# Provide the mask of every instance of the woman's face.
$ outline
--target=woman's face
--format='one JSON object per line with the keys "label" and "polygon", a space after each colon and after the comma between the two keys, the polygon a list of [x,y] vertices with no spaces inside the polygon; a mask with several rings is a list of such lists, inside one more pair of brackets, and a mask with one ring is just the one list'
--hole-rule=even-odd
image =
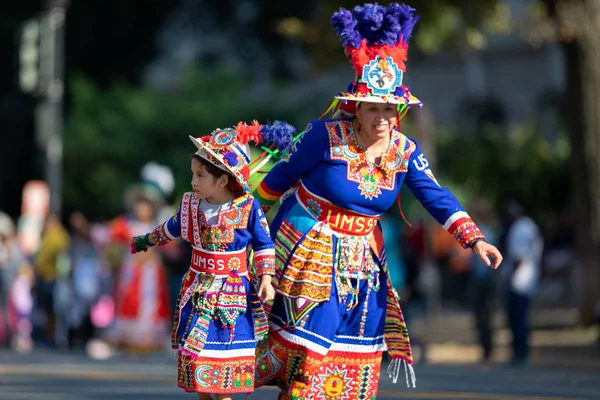
{"label": "woman's face", "polygon": [[391,131],[397,125],[397,113],[396,106],[392,104],[359,102],[357,106],[356,116],[360,125],[361,134],[366,135],[373,139],[380,139],[389,136]]}
{"label": "woman's face", "polygon": [[213,197],[219,193],[227,184],[227,177],[223,176],[217,179],[207,171],[206,167],[201,162],[195,158],[193,158],[191,163],[192,177],[191,185],[193,190],[199,199],[205,199]]}

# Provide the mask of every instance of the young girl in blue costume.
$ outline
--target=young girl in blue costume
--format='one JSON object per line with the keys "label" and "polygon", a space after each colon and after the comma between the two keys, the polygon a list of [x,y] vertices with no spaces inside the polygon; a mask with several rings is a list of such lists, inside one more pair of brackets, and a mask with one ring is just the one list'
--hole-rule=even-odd
{"label": "young girl in blue costume", "polygon": [[[229,400],[232,394],[254,392],[255,349],[258,341],[267,331],[266,317],[260,302],[271,300],[275,294],[270,280],[274,272],[274,247],[266,220],[259,203],[249,192],[248,184],[250,159],[249,141],[286,150],[296,130],[288,124],[279,121],[262,127],[255,120],[251,126],[241,123],[234,128],[216,130],[210,135],[199,138],[190,137],[197,149],[191,162],[193,192],[185,193],[174,216],[149,233],[132,239],[131,252],[137,253],[155,245],[163,245],[180,237],[192,244],[193,252],[190,268],[184,277],[174,317],[171,340],[173,349],[178,352],[178,386],[189,392],[197,392],[200,400],[212,399],[211,394],[215,394],[218,400]],[[254,271],[249,270],[247,254],[252,248]],[[254,272],[259,280],[258,292],[253,286],[251,276]]]}

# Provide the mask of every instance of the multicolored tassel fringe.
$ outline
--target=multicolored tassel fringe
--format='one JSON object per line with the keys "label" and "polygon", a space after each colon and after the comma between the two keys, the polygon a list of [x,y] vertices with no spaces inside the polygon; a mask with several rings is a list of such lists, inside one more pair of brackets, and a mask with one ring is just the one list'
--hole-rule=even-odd
{"label": "multicolored tassel fringe", "polygon": [[222,287],[219,293],[218,300],[216,306],[217,310],[217,314],[224,326],[228,326],[230,330],[230,335],[229,342],[233,341],[234,335],[235,324],[239,316],[247,310],[247,294],[241,277],[234,271],[232,271],[227,278]]}
{"label": "multicolored tassel fringe", "polygon": [[191,331],[186,339],[182,349],[181,348],[181,353],[185,355],[198,356],[203,348],[207,338],[208,334],[208,330],[211,319],[210,315],[206,313],[201,313],[198,317]]}

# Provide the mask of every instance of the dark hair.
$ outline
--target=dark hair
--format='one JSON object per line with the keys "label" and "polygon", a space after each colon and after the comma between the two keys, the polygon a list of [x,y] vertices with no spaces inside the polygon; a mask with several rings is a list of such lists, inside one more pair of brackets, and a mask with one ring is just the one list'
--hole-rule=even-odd
{"label": "dark hair", "polygon": [[225,175],[228,177],[228,182],[227,187],[231,192],[235,193],[242,192],[242,189],[235,179],[231,173],[227,172],[211,163],[202,157],[196,154],[193,154],[192,158],[198,160],[205,168],[208,173],[212,176],[215,181]]}

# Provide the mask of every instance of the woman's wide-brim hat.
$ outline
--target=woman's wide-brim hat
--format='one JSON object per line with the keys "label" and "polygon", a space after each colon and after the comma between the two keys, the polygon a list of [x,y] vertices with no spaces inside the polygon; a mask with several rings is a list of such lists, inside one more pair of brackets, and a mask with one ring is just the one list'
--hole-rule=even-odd
{"label": "woman's wide-brim hat", "polygon": [[393,3],[386,7],[375,4],[366,4],[362,6],[357,6],[351,11],[342,8],[333,15],[330,22],[342,42],[347,56],[356,74],[355,80],[348,86],[347,90],[335,96],[337,100],[405,105],[421,105],[421,101],[411,93],[409,88],[403,83],[406,66],[408,43],[413,29],[419,17],[414,14],[415,9],[403,4]]}
{"label": "woman's wide-brim hat", "polygon": [[416,97],[409,93],[407,97],[393,96],[384,96],[362,95],[359,93],[357,94],[349,92],[343,92],[338,95],[334,97],[340,100],[362,102],[376,103],[389,104],[398,104],[419,105],[423,103]]}
{"label": "woman's wide-brim hat", "polygon": [[241,191],[246,192],[250,190],[248,180],[250,176],[251,156],[250,142],[270,148],[276,148],[282,151],[288,150],[291,146],[296,130],[293,126],[281,121],[260,125],[256,120],[249,125],[242,122],[232,128],[216,129],[209,135],[197,138],[188,136],[197,148],[195,154],[233,176]]}

